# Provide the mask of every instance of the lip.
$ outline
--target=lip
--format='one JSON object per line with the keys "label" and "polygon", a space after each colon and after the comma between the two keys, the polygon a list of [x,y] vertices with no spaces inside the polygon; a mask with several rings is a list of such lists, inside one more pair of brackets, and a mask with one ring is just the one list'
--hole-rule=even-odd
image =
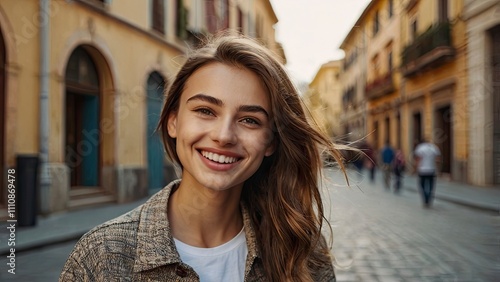
{"label": "lip", "polygon": [[[240,163],[242,158],[241,155],[234,153],[215,149],[209,148],[199,148],[196,150],[203,163],[209,168],[216,171],[227,171],[232,169]],[[201,151],[205,151],[236,158],[238,159],[236,162],[232,163],[228,163],[224,164],[215,162],[208,159],[204,157],[201,153]]]}

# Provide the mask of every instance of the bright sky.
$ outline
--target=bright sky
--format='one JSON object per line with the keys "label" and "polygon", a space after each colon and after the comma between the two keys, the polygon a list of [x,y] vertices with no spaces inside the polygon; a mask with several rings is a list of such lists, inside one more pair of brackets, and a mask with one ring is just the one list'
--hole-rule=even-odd
{"label": "bright sky", "polygon": [[329,61],[343,58],[343,51],[339,50],[340,45],[359,17],[370,0],[270,0],[278,19],[278,23],[276,26],[276,37],[278,41],[282,43],[287,57],[287,67],[289,72],[292,76],[296,83],[303,82],[309,83],[314,77],[321,65]]}

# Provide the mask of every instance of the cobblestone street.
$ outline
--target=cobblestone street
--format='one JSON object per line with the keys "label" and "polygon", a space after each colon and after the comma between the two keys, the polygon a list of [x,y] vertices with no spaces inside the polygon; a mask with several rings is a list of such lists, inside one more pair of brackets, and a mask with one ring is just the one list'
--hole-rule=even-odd
{"label": "cobblestone street", "polygon": [[[497,281],[500,276],[500,217],[496,214],[475,210],[436,199],[432,208],[424,209],[418,194],[407,189],[398,194],[384,189],[379,176],[375,184],[370,183],[362,177],[350,172],[351,187],[346,187],[342,174],[328,169],[325,174],[329,181],[325,190],[326,208],[333,230],[334,238],[334,254],[336,258],[336,272],[338,281],[454,281]],[[16,275],[7,274],[5,264],[0,275],[0,281],[26,281],[35,282],[56,281],[63,265],[76,241],[71,241],[16,254]],[[89,210],[89,217],[94,212]]]}
{"label": "cobblestone street", "polygon": [[[496,281],[500,275],[500,217],[496,214],[482,212],[436,200],[432,208],[426,209],[422,207],[420,197],[417,193],[404,190],[399,195],[384,189],[380,178],[373,184],[363,177],[350,171],[351,188],[341,185],[329,185],[328,192],[331,201],[330,220],[334,234],[334,251],[337,261],[337,273],[338,281]],[[327,173],[333,183],[345,183],[340,173],[331,171]]]}

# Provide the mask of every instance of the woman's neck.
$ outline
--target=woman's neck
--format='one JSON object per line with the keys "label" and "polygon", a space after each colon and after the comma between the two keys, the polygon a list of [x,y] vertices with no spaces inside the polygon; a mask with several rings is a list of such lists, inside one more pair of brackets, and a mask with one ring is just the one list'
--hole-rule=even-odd
{"label": "woman's neck", "polygon": [[216,191],[203,187],[197,187],[193,183],[188,183],[183,180],[170,197],[168,205],[168,218],[174,238],[192,246],[208,248],[218,246],[234,238],[241,230],[243,226],[243,222],[241,212],[239,206],[241,188],[234,188],[223,191]]}

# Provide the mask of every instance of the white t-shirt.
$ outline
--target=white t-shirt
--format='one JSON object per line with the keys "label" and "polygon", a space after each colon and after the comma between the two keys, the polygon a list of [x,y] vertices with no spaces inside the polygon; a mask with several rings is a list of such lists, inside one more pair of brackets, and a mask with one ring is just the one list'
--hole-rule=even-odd
{"label": "white t-shirt", "polygon": [[244,281],[245,264],[248,251],[244,229],[242,229],[239,234],[229,241],[219,246],[212,248],[201,248],[188,245],[174,238],[175,244],[183,262],[191,266],[199,276],[201,282]]}
{"label": "white t-shirt", "polygon": [[415,151],[415,155],[420,158],[419,164],[417,169],[419,174],[434,174],[436,171],[436,157],[441,155],[439,148],[435,145],[431,143],[421,143],[416,147]]}

